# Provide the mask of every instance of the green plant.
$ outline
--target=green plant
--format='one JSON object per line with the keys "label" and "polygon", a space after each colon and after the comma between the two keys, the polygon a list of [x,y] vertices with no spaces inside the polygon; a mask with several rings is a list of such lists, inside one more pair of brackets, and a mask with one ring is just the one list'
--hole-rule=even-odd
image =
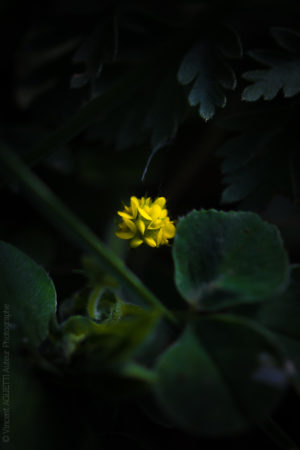
{"label": "green plant", "polygon": [[[140,450],[166,446],[194,448],[230,444],[233,448],[272,445],[285,449],[297,449],[297,429],[282,418],[286,411],[299,408],[300,370],[299,190],[298,123],[299,110],[300,36],[295,19],[300,17],[300,7],[292,1],[270,3],[266,0],[241,7],[234,2],[176,1],[171,7],[149,2],[86,4],[77,1],[75,11],[51,9],[39,28],[32,26],[25,29],[20,41],[11,44],[21,74],[11,85],[17,96],[11,114],[4,119],[0,148],[0,170],[3,199],[3,220],[0,226],[0,297],[3,316],[3,356],[2,442],[20,449],[26,436],[28,448],[110,449],[127,443]],[[259,47],[243,57],[243,48]],[[246,26],[251,19],[258,28]],[[18,411],[28,411],[24,419]]]}

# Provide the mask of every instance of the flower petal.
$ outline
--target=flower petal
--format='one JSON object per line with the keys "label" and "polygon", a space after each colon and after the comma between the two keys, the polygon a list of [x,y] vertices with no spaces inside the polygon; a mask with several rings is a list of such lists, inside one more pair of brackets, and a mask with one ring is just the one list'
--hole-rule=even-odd
{"label": "flower petal", "polygon": [[141,216],[145,219],[151,221],[152,221],[152,217],[147,214],[144,209],[140,208],[138,208],[138,211]]}
{"label": "flower petal", "polygon": [[168,210],[167,209],[163,209],[161,213],[161,217],[160,215],[161,218],[166,218],[167,214],[168,214]]}
{"label": "flower petal", "polygon": [[157,236],[157,246],[161,245],[161,244],[163,241],[163,232],[162,228],[158,231]]}
{"label": "flower petal", "polygon": [[157,245],[154,239],[150,237],[144,237],[144,242],[151,247],[156,247]]}
{"label": "flower petal", "polygon": [[139,203],[138,199],[134,196],[133,195],[130,199],[131,208],[132,212],[132,216],[135,218],[137,216],[137,212],[139,207]]}
{"label": "flower petal", "polygon": [[118,238],[123,239],[132,239],[134,235],[134,233],[130,231],[116,231],[115,234]]}
{"label": "flower petal", "polygon": [[164,228],[164,235],[167,239],[175,237],[176,229],[173,223],[169,222],[171,223],[167,223]]}
{"label": "flower petal", "polygon": [[161,215],[162,211],[161,207],[157,204],[153,204],[153,205],[149,214],[150,216],[151,214],[152,220],[156,220]]}
{"label": "flower petal", "polygon": [[118,211],[118,213],[117,211],[118,215],[122,217],[122,218],[131,219],[133,218],[131,215],[123,211]]}
{"label": "flower petal", "polygon": [[122,219],[124,220],[124,224],[129,228],[129,230],[135,234],[136,232],[136,227],[135,223],[131,220],[126,219]]}
{"label": "flower petal", "polygon": [[162,221],[159,219],[156,220],[151,222],[149,226],[148,227],[149,230],[153,230],[158,229],[162,226]]}
{"label": "flower petal", "polygon": [[154,202],[154,204],[156,204],[160,206],[162,209],[165,206],[166,202],[166,198],[164,197],[161,197],[157,198]]}
{"label": "flower petal", "polygon": [[132,248],[136,248],[137,247],[143,243],[143,240],[138,238],[139,237],[136,237],[132,239],[130,243],[130,245]]}
{"label": "flower petal", "polygon": [[144,222],[143,221],[139,219],[136,223],[136,225],[138,229],[142,235],[144,234],[145,230],[146,227]]}
{"label": "flower petal", "polygon": [[162,245],[168,244],[168,240],[175,236],[176,230],[174,222],[170,220],[166,206],[166,197],[159,197],[152,201],[151,197],[144,197],[138,198],[135,196],[130,196],[130,205],[124,205],[124,209],[118,213],[122,220],[119,224],[119,230],[115,233],[118,238],[130,240],[130,246],[134,248],[140,246],[143,242],[152,247],[158,247]]}

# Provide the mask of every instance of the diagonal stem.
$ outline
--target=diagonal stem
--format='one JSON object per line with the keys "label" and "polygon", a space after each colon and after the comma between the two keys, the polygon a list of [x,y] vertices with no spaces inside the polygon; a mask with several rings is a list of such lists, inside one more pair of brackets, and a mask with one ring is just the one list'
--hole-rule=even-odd
{"label": "diagonal stem", "polygon": [[38,206],[42,213],[49,217],[55,226],[62,230],[67,238],[73,239],[83,248],[95,256],[101,264],[103,268],[109,272],[123,284],[125,284],[149,305],[161,311],[162,314],[171,321],[175,322],[174,316],[147,288],[125,265],[123,261],[101,242],[95,234],[73,213],[66,207],[60,199],[56,197],[44,183],[26,167],[16,155],[2,146],[0,150],[0,160],[3,170],[3,175],[8,174],[14,178],[24,188],[24,192],[32,202]]}

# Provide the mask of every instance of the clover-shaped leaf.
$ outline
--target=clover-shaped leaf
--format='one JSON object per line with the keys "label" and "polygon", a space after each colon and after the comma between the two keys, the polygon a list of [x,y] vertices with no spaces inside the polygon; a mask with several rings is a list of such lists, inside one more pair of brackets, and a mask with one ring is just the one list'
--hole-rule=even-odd
{"label": "clover-shaped leaf", "polygon": [[286,287],[289,277],[289,266],[286,252],[283,247],[282,240],[276,227],[261,220],[257,214],[245,212],[227,212],[213,210],[193,211],[179,221],[173,249],[173,256],[175,264],[175,281],[178,289],[186,301],[200,309],[207,310],[216,310],[241,303],[247,303],[265,299],[281,291]]}

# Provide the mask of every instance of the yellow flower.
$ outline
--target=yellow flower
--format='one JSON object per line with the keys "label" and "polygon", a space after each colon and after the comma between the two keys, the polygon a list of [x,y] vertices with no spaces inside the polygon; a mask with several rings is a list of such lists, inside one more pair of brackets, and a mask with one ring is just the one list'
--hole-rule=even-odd
{"label": "yellow flower", "polygon": [[153,201],[150,197],[143,197],[139,199],[133,195],[130,199],[130,206],[124,206],[124,211],[118,211],[119,216],[123,219],[119,226],[119,230],[115,233],[118,238],[130,240],[130,246],[134,248],[144,243],[152,247],[158,247],[162,245],[168,244],[169,240],[175,236],[176,230],[174,223],[168,216],[168,210],[165,208],[166,200],[163,196],[158,198]]}

